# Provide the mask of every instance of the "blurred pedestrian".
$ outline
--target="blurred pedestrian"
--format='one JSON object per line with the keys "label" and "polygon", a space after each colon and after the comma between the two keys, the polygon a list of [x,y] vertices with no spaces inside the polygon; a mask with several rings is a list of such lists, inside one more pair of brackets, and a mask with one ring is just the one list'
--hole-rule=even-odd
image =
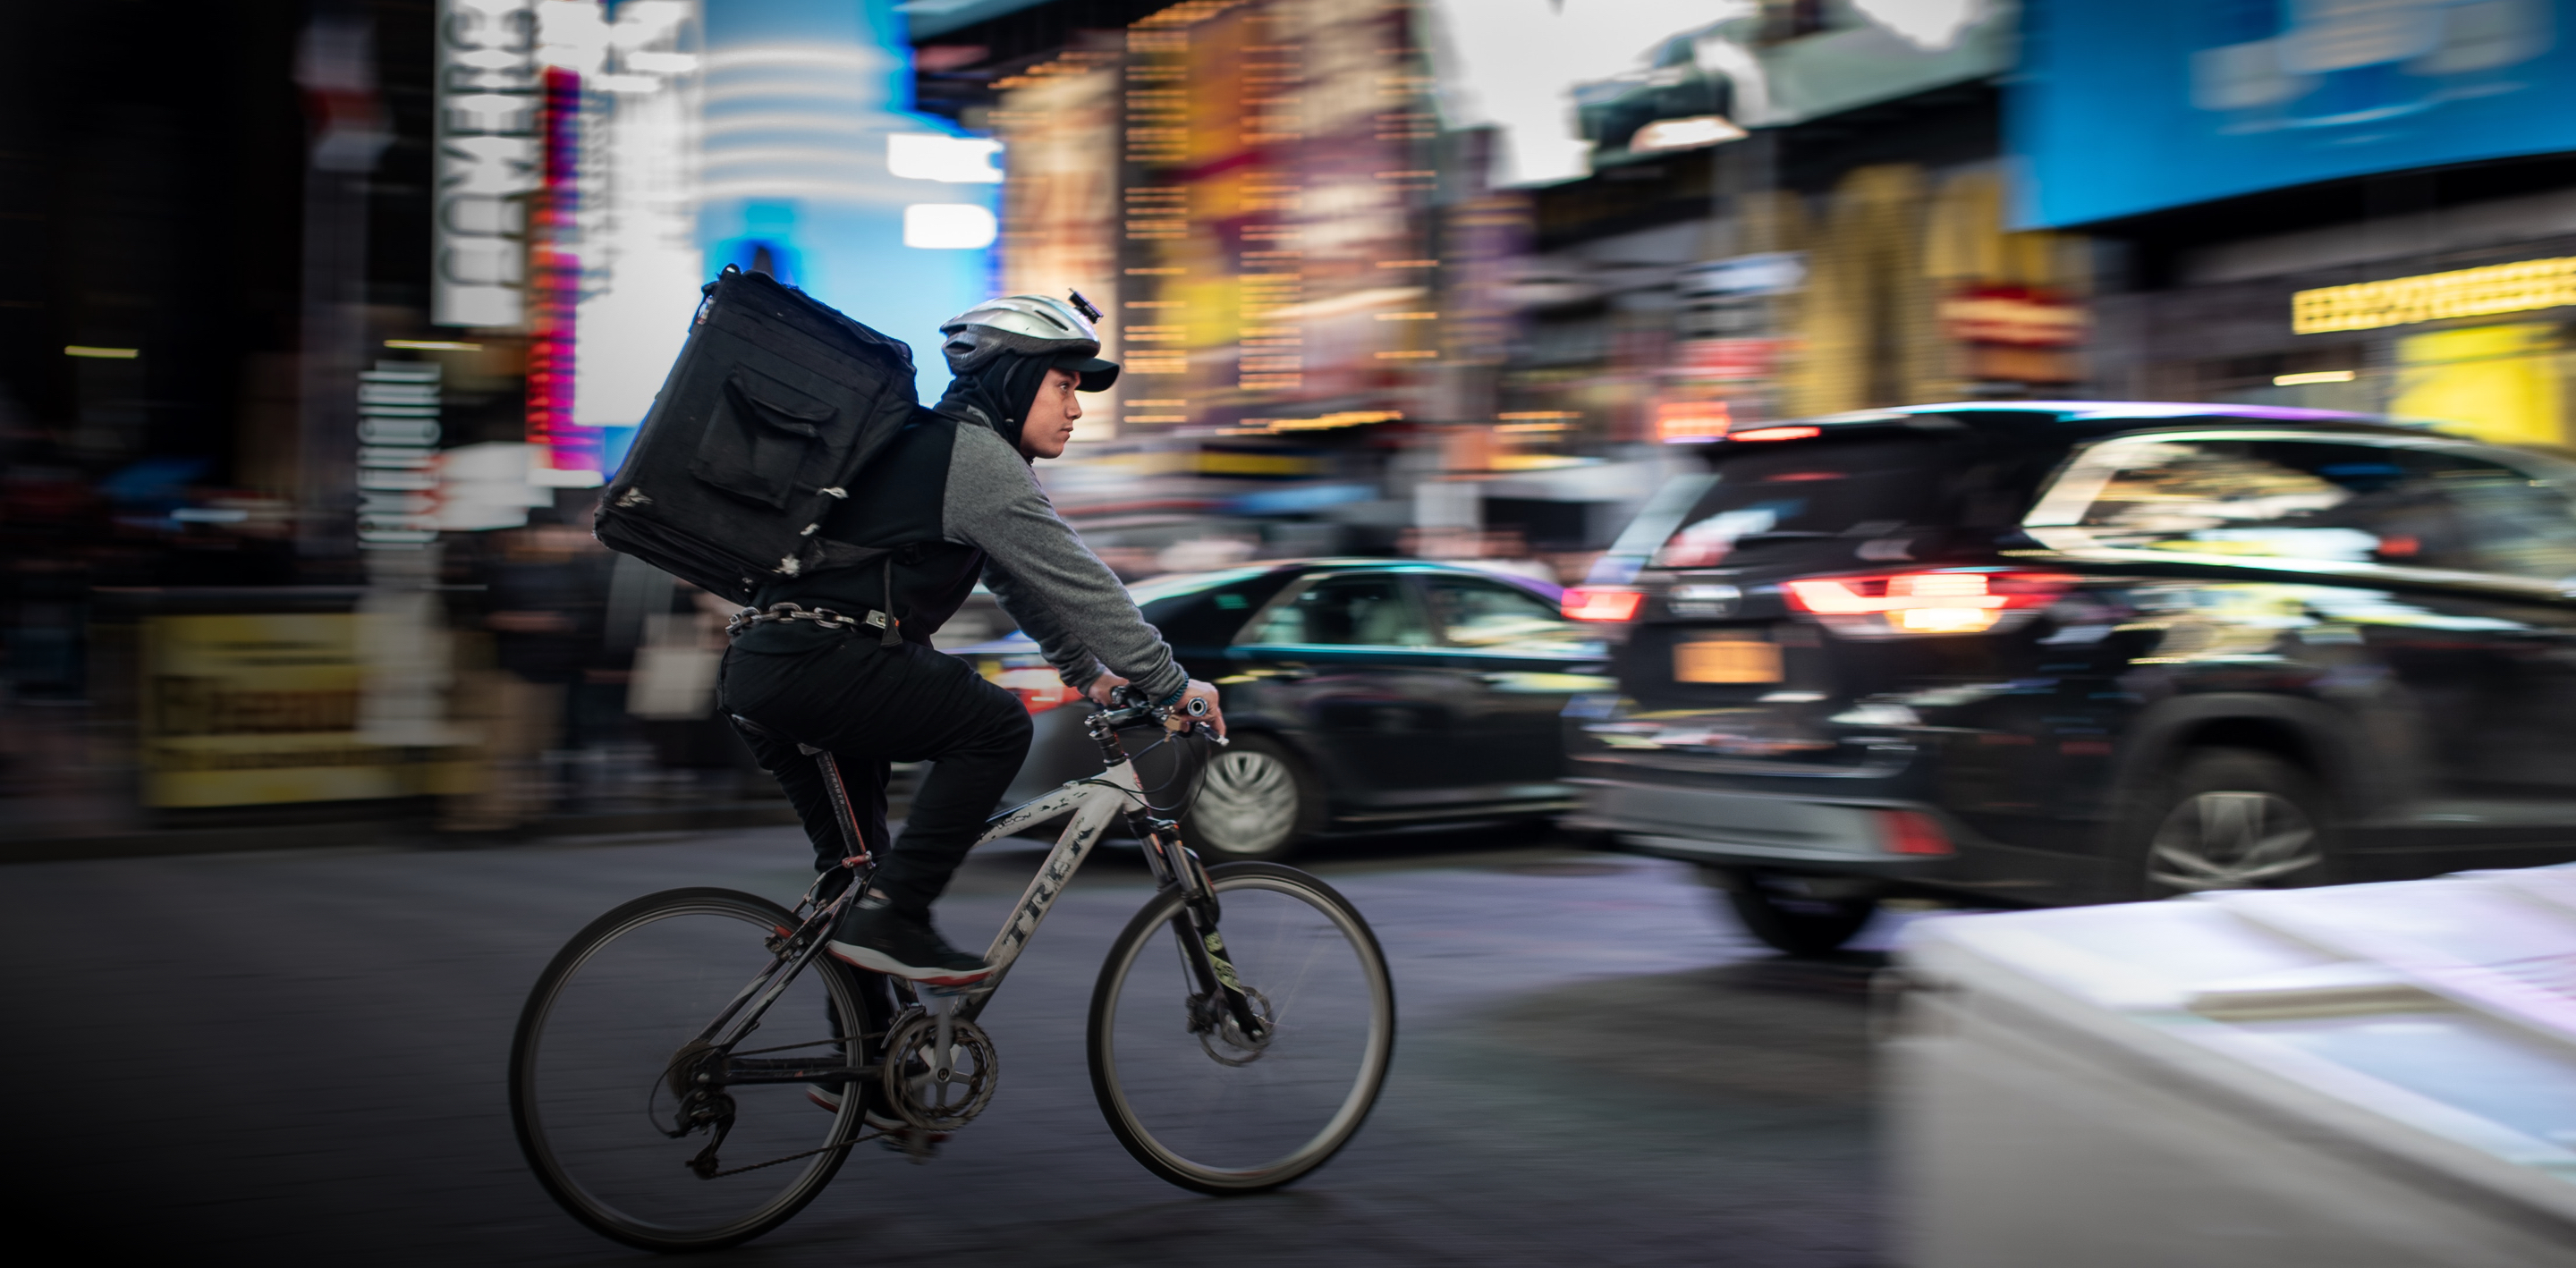
{"label": "blurred pedestrian", "polygon": [[471,620],[489,634],[492,664],[464,675],[469,711],[482,728],[483,788],[451,802],[443,827],[455,831],[503,832],[523,827],[551,809],[552,791],[544,765],[563,737],[569,691],[600,643],[601,601],[594,556],[601,550],[585,531],[564,524],[548,523],[495,532],[484,545],[482,606]]}

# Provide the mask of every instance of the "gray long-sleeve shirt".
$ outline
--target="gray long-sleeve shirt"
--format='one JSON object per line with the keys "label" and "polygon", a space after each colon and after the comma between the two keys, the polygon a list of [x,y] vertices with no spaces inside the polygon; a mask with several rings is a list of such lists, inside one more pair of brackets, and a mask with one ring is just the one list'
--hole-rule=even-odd
{"label": "gray long-sleeve shirt", "polygon": [[976,547],[985,554],[984,583],[1070,686],[1085,690],[1106,666],[1155,699],[1165,699],[1185,684],[1187,676],[1158,632],[1145,621],[1120,581],[1056,512],[1025,459],[988,427],[960,422],[949,461],[941,531],[946,540]]}

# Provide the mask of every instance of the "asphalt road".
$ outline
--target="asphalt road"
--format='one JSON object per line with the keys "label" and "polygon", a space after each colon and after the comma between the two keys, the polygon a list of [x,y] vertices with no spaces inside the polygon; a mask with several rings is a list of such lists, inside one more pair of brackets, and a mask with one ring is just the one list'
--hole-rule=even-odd
{"label": "asphalt road", "polygon": [[[1217,1200],[1166,1186],[1132,1163],[1098,1118],[1082,1063],[1082,1008],[1105,946],[1149,890],[1133,853],[1103,852],[1067,892],[986,1018],[1008,1077],[995,1106],[925,1167],[864,1146],[816,1204],[768,1238],[699,1261],[725,1264],[1250,1265],[1746,1264],[1775,1268],[1882,1263],[1886,1202],[1876,1170],[1864,1004],[1870,954],[1824,963],[1776,959],[1739,932],[1680,865],[1573,851],[1542,837],[1470,832],[1342,846],[1309,862],[1364,910],[1392,957],[1401,1013],[1396,1062],[1375,1116],[1333,1164],[1278,1194]],[[18,865],[0,871],[0,1010],[12,1039],[0,1053],[11,1129],[2,1255],[17,1263],[636,1264],[659,1261],[597,1238],[554,1209],[520,1163],[507,1121],[502,1064],[524,990],[563,939],[615,902],[665,887],[718,883],[789,900],[802,885],[806,847],[788,828],[444,852],[361,849]],[[940,912],[961,943],[980,943],[1043,853],[1008,842],[972,859]]]}

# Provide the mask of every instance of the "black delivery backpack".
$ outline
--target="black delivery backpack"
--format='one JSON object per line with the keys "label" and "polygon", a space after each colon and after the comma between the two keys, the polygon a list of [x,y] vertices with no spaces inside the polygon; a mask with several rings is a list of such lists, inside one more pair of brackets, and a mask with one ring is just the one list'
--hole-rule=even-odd
{"label": "black delivery backpack", "polygon": [[593,530],[601,542],[715,594],[746,605],[767,579],[866,562],[881,553],[819,538],[817,528],[855,472],[897,433],[917,404],[910,348],[767,276],[727,266],[705,291],[691,334],[638,432],[631,451],[600,500]]}

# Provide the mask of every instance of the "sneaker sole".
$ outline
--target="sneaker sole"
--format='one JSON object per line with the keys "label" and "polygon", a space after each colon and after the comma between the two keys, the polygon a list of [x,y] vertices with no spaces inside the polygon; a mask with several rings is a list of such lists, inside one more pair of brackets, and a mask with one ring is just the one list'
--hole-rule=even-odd
{"label": "sneaker sole", "polygon": [[836,959],[859,968],[932,986],[961,986],[979,982],[992,975],[991,967],[981,967],[971,970],[951,970],[904,965],[882,952],[874,949],[835,941],[826,944],[826,951]]}

